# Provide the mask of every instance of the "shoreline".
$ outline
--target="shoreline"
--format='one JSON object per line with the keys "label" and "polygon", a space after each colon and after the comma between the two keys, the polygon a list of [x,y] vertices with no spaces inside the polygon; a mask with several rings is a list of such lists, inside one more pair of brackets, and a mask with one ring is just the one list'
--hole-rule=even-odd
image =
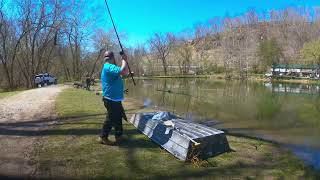
{"label": "shoreline", "polygon": [[236,78],[226,79],[224,75],[222,74],[218,74],[214,75],[179,75],[155,76],[142,76],[134,77],[134,78],[139,80],[158,79],[175,79],[173,78],[180,79],[209,79],[216,80],[235,81],[246,81],[265,82],[271,82],[282,83],[301,84],[319,84],[320,86],[320,80],[308,79],[293,79],[275,78],[271,79],[273,78],[262,77],[262,75],[249,75],[247,79],[243,79]]}
{"label": "shoreline", "polygon": [[[163,79],[207,79],[219,81],[244,81],[261,82],[265,83],[270,82],[280,83],[299,84],[307,84],[320,85],[320,80],[308,79],[286,79],[276,78],[272,79],[264,77],[262,76],[264,75],[254,74],[250,74],[247,79],[242,79],[236,78],[226,79],[224,74],[216,74],[212,75],[177,75],[157,76],[135,76],[134,79],[141,80]],[[28,88],[20,88],[22,87],[10,90],[6,89],[1,89],[0,87],[0,94],[3,94],[16,91],[18,92],[21,91],[28,90]],[[60,84],[64,84],[71,85],[75,82],[73,81],[66,81],[68,82],[58,83]],[[99,83],[100,79],[96,79],[96,83]],[[125,77],[124,80],[130,79],[130,77]]]}

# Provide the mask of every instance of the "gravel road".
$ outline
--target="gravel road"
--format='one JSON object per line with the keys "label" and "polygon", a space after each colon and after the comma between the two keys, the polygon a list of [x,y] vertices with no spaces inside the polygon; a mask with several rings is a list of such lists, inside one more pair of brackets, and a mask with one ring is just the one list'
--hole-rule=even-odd
{"label": "gravel road", "polygon": [[41,145],[41,134],[40,132],[46,129],[50,123],[54,123],[55,115],[56,115],[54,109],[56,96],[67,86],[55,85],[57,86],[52,86],[24,91],[14,96],[8,97],[0,100],[0,177],[15,178],[21,178],[32,179],[37,177],[38,164],[37,161],[36,151]]}

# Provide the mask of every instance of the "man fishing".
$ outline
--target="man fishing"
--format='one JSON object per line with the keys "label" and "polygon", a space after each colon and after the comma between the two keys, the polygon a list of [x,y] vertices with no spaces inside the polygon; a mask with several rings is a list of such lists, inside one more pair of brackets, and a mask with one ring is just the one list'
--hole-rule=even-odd
{"label": "man fishing", "polygon": [[[106,51],[104,54],[104,59],[105,63],[102,70],[101,75],[101,79],[103,94],[103,99],[104,105],[108,112],[106,119],[103,125],[101,134],[99,140],[100,144],[113,145],[119,143],[125,140],[123,137],[123,133],[122,118],[124,114],[122,103],[124,99],[124,87],[123,83],[122,76],[128,74],[127,57],[125,53],[120,53],[122,58],[121,67],[117,66],[116,60],[112,51]],[[115,132],[115,136],[116,142],[110,141],[108,137],[110,131],[114,126]]]}

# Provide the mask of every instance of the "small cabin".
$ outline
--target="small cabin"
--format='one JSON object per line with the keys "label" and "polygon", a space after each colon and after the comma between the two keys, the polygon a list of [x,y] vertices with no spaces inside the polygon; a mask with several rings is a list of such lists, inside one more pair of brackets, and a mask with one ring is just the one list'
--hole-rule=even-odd
{"label": "small cabin", "polygon": [[275,66],[274,64],[270,70],[270,71],[272,74],[272,76],[289,76],[296,77],[315,78],[319,78],[320,66],[320,65],[312,64],[276,64]]}

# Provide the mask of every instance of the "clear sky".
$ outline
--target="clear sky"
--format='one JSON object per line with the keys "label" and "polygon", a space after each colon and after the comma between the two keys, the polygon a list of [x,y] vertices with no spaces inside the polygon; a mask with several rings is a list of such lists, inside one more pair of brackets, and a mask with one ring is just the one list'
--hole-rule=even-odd
{"label": "clear sky", "polygon": [[[283,9],[287,7],[320,7],[320,0],[217,0],[138,0],[108,0],[114,19],[119,31],[125,32],[127,34],[127,38],[124,44],[131,45],[144,42],[155,32],[180,32],[185,29],[193,27],[196,23],[205,22],[214,17],[222,17],[227,14],[231,16],[241,15],[250,8],[254,8],[259,12],[267,12],[273,9]],[[97,27],[103,27],[107,29],[111,27],[111,21],[110,21],[105,8],[104,0],[95,0],[93,1],[88,1],[91,11],[99,12],[100,19]]]}

